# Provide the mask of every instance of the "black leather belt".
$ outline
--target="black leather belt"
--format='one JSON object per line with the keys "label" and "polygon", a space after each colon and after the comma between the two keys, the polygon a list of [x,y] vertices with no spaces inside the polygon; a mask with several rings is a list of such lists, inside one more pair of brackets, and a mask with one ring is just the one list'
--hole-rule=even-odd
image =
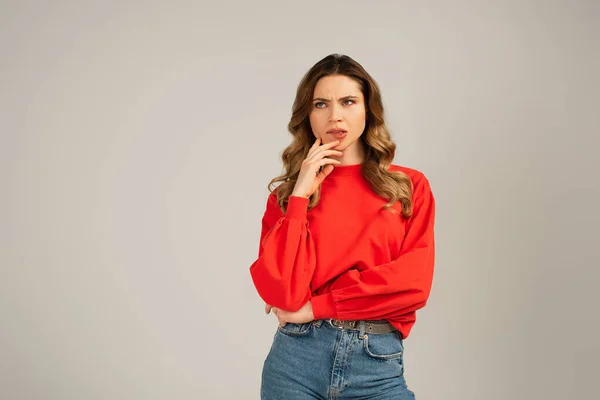
{"label": "black leather belt", "polygon": [[[373,321],[365,321],[365,333],[372,334],[383,334],[393,332],[397,329],[386,320],[375,320]],[[328,319],[327,321],[333,326],[337,328],[342,329],[355,330],[360,331],[360,321],[356,320],[344,320]]]}

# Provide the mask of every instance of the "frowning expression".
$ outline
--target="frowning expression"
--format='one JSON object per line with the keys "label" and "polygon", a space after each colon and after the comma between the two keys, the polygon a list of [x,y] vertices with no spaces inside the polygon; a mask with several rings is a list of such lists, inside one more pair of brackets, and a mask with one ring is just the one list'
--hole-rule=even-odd
{"label": "frowning expression", "polygon": [[315,137],[320,137],[323,143],[328,143],[338,139],[342,142],[336,147],[337,150],[349,149],[356,145],[366,126],[366,110],[364,96],[358,82],[346,75],[330,75],[322,78],[317,82],[314,92],[312,106],[309,117],[311,127]]}

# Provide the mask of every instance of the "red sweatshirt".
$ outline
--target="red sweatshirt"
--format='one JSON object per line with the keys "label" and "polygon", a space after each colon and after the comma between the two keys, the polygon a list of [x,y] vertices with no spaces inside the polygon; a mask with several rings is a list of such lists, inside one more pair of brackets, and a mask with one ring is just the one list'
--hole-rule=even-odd
{"label": "red sweatshirt", "polygon": [[[398,329],[404,338],[408,337],[416,318],[416,310],[425,306],[431,289],[434,265],[434,231],[435,201],[427,178],[420,171],[392,164],[389,169],[406,173],[413,182],[413,212],[410,218],[381,209],[388,201],[375,194],[362,175],[360,164],[345,166],[336,166],[322,184],[320,201],[316,207],[307,212],[308,198],[290,196],[286,213],[281,212],[276,200],[276,190],[269,195],[263,219],[258,256],[249,269],[257,292],[267,304],[288,311],[296,311],[311,300],[315,319],[333,318],[343,320],[373,320],[386,319]],[[398,201],[393,207],[401,212],[401,205]]]}

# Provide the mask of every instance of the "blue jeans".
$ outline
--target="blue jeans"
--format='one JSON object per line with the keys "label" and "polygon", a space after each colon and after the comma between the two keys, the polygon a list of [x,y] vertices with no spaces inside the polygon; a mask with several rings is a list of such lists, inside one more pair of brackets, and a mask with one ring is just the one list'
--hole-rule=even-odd
{"label": "blue jeans", "polygon": [[328,320],[319,320],[300,324],[289,323],[284,327],[278,327],[271,347],[263,366],[261,388],[261,400],[349,399],[402,400],[415,399],[414,393],[408,389],[404,377],[403,342],[398,331],[382,334],[364,334],[364,325],[361,324],[361,331],[338,328],[330,324]]}

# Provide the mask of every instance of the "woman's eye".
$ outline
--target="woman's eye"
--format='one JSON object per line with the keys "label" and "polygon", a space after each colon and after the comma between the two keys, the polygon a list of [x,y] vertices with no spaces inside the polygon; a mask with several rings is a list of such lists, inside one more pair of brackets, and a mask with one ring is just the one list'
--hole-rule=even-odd
{"label": "woman's eye", "polygon": [[[324,108],[325,104],[324,102],[318,102],[314,103],[315,108]],[[344,101],[341,103],[345,105],[350,105],[355,103],[355,101],[353,100],[348,99]]]}

